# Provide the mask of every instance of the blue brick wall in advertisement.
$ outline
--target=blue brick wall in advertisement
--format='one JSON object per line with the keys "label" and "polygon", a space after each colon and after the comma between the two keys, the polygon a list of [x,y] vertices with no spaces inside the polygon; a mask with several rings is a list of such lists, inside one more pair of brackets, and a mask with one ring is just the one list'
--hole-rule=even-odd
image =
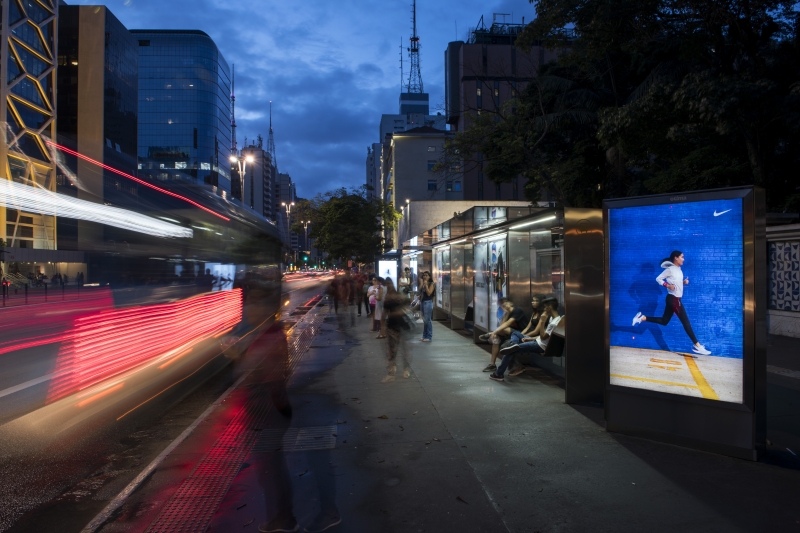
{"label": "blue brick wall in advertisement", "polygon": [[743,252],[742,201],[737,199],[615,209],[609,211],[610,345],[691,353],[692,344],[676,315],[666,327],[646,322],[632,327],[632,319],[638,311],[648,316],[661,316],[664,312],[667,289],[656,284],[656,278],[663,270],[659,264],[674,250],[680,250],[686,255],[682,273],[691,282],[684,286],[683,304],[698,340],[717,357],[743,358]]}

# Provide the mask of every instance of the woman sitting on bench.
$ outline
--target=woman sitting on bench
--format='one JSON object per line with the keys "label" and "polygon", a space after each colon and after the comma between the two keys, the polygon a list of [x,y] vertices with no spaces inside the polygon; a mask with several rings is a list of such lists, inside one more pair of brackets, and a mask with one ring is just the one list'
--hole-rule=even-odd
{"label": "woman sitting on bench", "polygon": [[[503,358],[501,363],[495,372],[489,375],[490,379],[497,381],[504,381],[504,374],[506,369],[514,362],[519,366],[532,363],[534,354],[544,355],[547,345],[553,331],[560,321],[561,317],[558,312],[558,300],[554,297],[549,297],[541,302],[543,306],[543,317],[548,317],[549,321],[544,332],[535,338],[529,337],[523,337],[521,343],[501,349],[499,353]],[[520,373],[515,371],[513,375]]]}

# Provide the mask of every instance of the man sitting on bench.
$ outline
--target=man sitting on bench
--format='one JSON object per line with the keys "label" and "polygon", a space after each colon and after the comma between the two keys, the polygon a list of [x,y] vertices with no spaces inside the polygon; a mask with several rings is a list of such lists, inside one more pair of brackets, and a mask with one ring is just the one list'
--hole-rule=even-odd
{"label": "man sitting on bench", "polygon": [[513,333],[518,332],[523,329],[528,321],[526,314],[521,308],[515,307],[512,301],[507,298],[501,298],[499,303],[505,313],[499,326],[493,331],[480,336],[479,339],[484,342],[489,341],[492,345],[491,357],[490,364],[482,370],[488,373],[497,369],[495,364],[503,342],[511,337]]}
{"label": "man sitting on bench", "polygon": [[[490,379],[497,381],[504,381],[504,374],[506,369],[514,362],[520,366],[532,363],[535,354],[543,355],[545,352],[548,342],[553,331],[560,321],[561,317],[558,312],[558,300],[554,297],[548,297],[542,303],[544,307],[543,317],[549,317],[549,322],[546,327],[545,331],[535,338],[527,337],[523,337],[521,343],[501,349],[499,353],[502,357],[501,363],[495,372],[490,374]],[[513,375],[519,374],[515,371]]]}

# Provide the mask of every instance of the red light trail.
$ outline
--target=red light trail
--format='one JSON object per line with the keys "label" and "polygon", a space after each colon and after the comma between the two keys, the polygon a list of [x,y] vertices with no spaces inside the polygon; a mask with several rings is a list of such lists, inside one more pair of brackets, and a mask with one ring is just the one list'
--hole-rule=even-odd
{"label": "red light trail", "polygon": [[136,177],[104,164],[80,153],[49,140],[45,140],[47,144],[61,151],[74,156],[101,167],[140,184],[167,195],[177,198],[195,206],[209,213],[226,221],[230,221],[230,219],[190,199],[149,183]]}
{"label": "red light trail", "polygon": [[[242,317],[242,293],[240,288],[232,291],[214,292],[171,303],[108,310],[77,318],[67,340],[62,343],[55,371],[56,376],[52,382],[48,396],[48,403],[155,360],[186,345],[192,345],[215,336],[218,332],[227,330],[239,323]],[[185,355],[186,351],[180,351],[175,357]]]}

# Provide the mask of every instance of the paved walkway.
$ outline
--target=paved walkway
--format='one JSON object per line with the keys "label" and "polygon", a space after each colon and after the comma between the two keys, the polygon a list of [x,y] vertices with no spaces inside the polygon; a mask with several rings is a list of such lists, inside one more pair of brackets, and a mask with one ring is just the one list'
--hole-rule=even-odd
{"label": "paved walkway", "polygon": [[[687,532],[800,531],[800,461],[785,451],[785,441],[797,438],[800,380],[770,373],[770,420],[785,422],[779,429],[769,428],[773,443],[766,461],[755,463],[608,433],[604,429],[602,407],[566,406],[560,381],[540,370],[497,384],[480,371],[488,363],[488,353],[460,334],[435,323],[433,343],[407,342],[413,356],[411,378],[403,379],[399,360],[397,381],[384,384],[386,340],[375,339],[367,317],[358,317],[356,327],[340,333],[331,315],[321,322],[308,349],[297,362],[287,388],[294,413],[289,421],[273,410],[252,430],[260,433],[241,456],[240,467],[212,517],[209,531],[253,531],[280,507],[291,508],[302,531],[323,509],[341,515],[342,523],[331,532],[447,532],[676,531]],[[249,403],[258,402],[257,383],[245,382],[198,431],[180,446],[102,531],[145,531],[205,453],[202,442],[219,442]],[[233,454],[240,439],[232,438],[229,448]],[[282,470],[288,483],[280,484]]]}

